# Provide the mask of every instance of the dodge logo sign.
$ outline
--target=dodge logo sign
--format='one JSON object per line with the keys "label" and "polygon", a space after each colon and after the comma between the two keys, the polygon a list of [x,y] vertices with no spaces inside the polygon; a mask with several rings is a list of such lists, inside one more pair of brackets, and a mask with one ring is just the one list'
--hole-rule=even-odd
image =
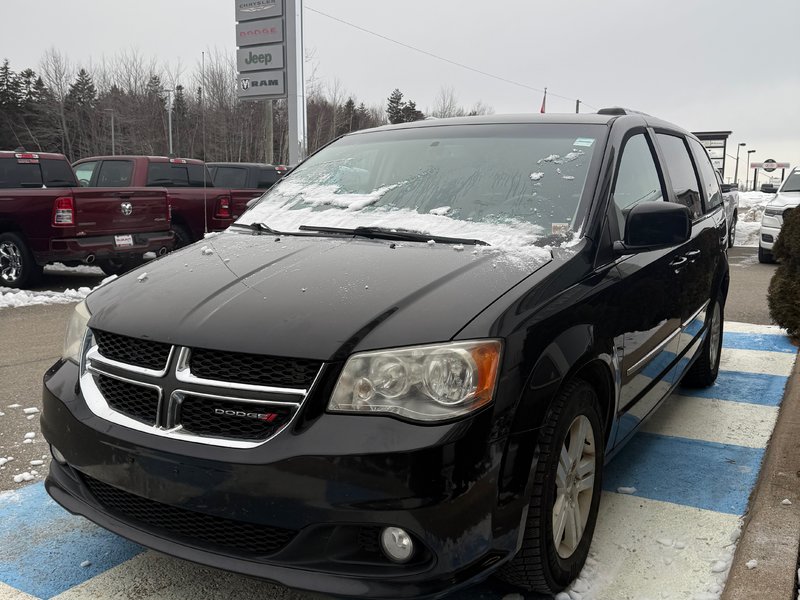
{"label": "dodge logo sign", "polygon": [[131,203],[129,202],[124,202],[120,204],[121,209],[121,213],[126,216],[130,216],[131,215],[133,211],[133,207]]}
{"label": "dodge logo sign", "polygon": [[248,78],[242,78],[240,84],[241,82],[241,86],[242,90],[245,90],[249,89],[250,85],[250,79]]}

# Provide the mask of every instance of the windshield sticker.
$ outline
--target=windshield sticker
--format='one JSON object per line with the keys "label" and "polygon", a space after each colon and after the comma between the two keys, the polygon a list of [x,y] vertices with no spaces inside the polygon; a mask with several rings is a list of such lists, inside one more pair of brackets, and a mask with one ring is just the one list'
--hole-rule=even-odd
{"label": "windshield sticker", "polygon": [[591,147],[593,144],[595,140],[592,138],[577,138],[573,144],[573,146],[587,147]]}

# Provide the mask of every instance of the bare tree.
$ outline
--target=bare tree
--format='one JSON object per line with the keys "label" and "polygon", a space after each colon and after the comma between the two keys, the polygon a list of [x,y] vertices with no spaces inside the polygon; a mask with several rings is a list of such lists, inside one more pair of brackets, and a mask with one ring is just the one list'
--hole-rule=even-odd
{"label": "bare tree", "polygon": [[40,70],[43,81],[52,94],[58,111],[60,131],[62,139],[62,146],[68,157],[72,159],[72,151],[70,133],[67,121],[66,108],[66,102],[70,85],[74,75],[74,70],[68,59],[52,46],[45,53],[40,64]]}

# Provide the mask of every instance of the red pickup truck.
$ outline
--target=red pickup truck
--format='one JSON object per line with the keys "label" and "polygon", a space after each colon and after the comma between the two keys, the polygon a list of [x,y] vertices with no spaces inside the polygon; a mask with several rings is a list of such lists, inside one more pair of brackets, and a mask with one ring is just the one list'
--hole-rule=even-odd
{"label": "red pickup truck", "polygon": [[95,263],[108,273],[119,272],[140,262],[147,251],[162,255],[174,246],[174,236],[170,230],[169,209],[165,190],[148,188],[109,188],[81,189],[66,157],[60,154],[0,151],[0,286],[20,288],[35,285],[42,275],[43,266],[54,261],[71,265]]}
{"label": "red pickup truck", "polygon": [[222,230],[231,225],[238,216],[233,216],[230,190],[215,187],[203,160],[149,156],[99,156],[80,160],[72,164],[81,185],[87,187],[109,187],[126,188],[132,186],[139,186],[165,188],[171,209],[172,226],[176,239],[177,248],[202,238],[205,232]]}

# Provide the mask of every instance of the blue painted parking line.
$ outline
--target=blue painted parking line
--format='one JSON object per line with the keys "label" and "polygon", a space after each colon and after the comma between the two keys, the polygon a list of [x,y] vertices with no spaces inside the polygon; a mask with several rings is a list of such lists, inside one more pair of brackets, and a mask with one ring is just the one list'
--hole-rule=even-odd
{"label": "blue painted parking line", "polygon": [[37,598],[49,598],[99,575],[141,553],[144,549],[96,526],[88,521],[70,514],[49,498],[41,482],[16,491],[0,493],[0,581]]}
{"label": "blue painted parking line", "polygon": [[755,334],[735,332],[724,332],[724,347],[730,349],[740,349],[788,353],[792,354],[797,353],[798,348],[792,344],[789,338],[785,335],[765,334]]}
{"label": "blue painted parking line", "polygon": [[604,490],[614,491],[622,487],[636,488],[636,496],[724,513],[740,515],[745,512],[750,491],[756,481],[764,449],[730,445],[640,432],[636,434],[623,450],[608,465],[604,474]]}
{"label": "blue painted parking line", "polygon": [[681,388],[681,395],[716,399],[755,404],[766,406],[779,406],[789,377],[768,374],[726,371],[720,371],[716,383],[708,388],[697,389]]}

